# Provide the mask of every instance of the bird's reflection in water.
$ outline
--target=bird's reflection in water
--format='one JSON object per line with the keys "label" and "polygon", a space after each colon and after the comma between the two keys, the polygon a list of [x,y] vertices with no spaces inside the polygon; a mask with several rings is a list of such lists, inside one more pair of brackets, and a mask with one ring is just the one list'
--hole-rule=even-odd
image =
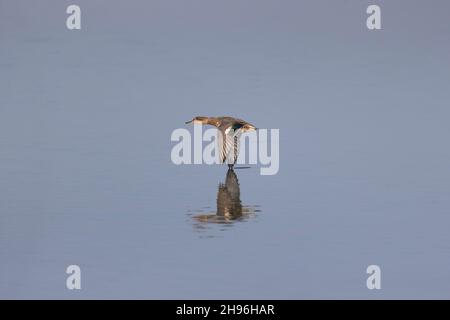
{"label": "bird's reflection in water", "polygon": [[199,231],[206,229],[209,224],[220,224],[224,226],[228,226],[238,221],[245,221],[256,216],[258,211],[259,213],[258,206],[246,206],[242,205],[240,197],[240,186],[235,170],[229,169],[226,175],[225,182],[219,184],[217,196],[217,209],[215,213],[208,213],[196,214],[191,217],[195,220],[194,227]]}

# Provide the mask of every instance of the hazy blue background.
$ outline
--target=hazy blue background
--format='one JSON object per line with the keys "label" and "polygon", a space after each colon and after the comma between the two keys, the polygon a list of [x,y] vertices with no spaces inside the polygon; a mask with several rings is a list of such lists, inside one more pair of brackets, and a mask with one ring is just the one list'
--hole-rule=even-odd
{"label": "hazy blue background", "polygon": [[[134,1],[34,1],[0,0],[0,298],[445,298],[450,298],[450,125],[450,5],[449,1],[293,1],[244,0]],[[174,166],[170,160],[170,133],[195,115],[233,115],[247,120],[261,128],[280,128],[281,168],[276,176],[260,176],[258,167],[237,172],[240,181],[242,204],[260,206],[256,216],[226,227],[209,224],[198,230],[190,214],[204,210],[215,210],[218,183],[225,178],[225,166]],[[382,4],[382,31],[368,31],[365,25],[367,5]],[[82,268],[82,291],[67,291],[65,268],[74,263]],[[66,6],[76,3],[82,8],[82,31],[66,30]],[[366,266],[377,263],[382,269],[382,290],[366,289]]]}

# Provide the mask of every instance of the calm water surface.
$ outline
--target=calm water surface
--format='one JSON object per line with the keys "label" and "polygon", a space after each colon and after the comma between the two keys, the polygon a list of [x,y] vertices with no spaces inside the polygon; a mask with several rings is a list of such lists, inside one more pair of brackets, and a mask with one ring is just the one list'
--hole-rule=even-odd
{"label": "calm water surface", "polygon": [[[110,1],[78,1],[84,13],[81,32],[65,30],[65,5],[43,0],[41,8],[32,10],[23,0],[0,4],[0,298],[450,298],[450,156],[449,141],[450,59],[448,3],[438,1],[433,11],[424,1],[409,5],[408,18],[427,22],[417,26],[403,23],[405,1],[384,4],[385,30],[370,34],[360,21],[366,5],[342,6],[333,1],[276,2],[260,1],[254,3],[197,1],[193,4],[135,1],[110,5]],[[280,128],[280,172],[275,176],[261,176],[258,165],[228,173],[226,166],[174,165],[170,160],[171,132],[196,115],[226,115],[244,118],[260,128]],[[67,291],[65,268],[72,263],[82,267],[82,291]],[[366,289],[366,268],[373,263],[382,268],[382,291]]]}

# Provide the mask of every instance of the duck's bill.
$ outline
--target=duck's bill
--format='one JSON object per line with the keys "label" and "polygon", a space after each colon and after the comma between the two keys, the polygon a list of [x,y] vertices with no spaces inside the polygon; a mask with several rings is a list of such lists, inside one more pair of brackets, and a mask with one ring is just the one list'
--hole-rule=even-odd
{"label": "duck's bill", "polygon": [[192,120],[185,122],[185,124],[189,124],[192,123],[193,120]]}

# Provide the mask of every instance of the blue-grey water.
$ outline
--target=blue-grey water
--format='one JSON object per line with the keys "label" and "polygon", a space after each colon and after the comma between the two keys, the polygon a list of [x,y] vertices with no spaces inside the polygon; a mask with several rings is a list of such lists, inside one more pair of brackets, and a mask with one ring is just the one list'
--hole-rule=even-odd
{"label": "blue-grey water", "polygon": [[[382,1],[382,30],[370,31],[365,26],[367,6],[379,1],[210,1],[202,0],[180,1],[76,1],[82,11],[82,30],[66,30],[68,1],[0,1],[0,298],[234,298],[272,299],[327,298],[450,298],[450,60],[449,1]],[[230,115],[245,119],[261,128],[280,128],[280,171],[274,176],[260,176],[258,164],[235,172],[231,193],[225,193],[226,166],[174,165],[170,159],[172,131],[196,115]],[[73,264],[81,266],[81,290],[66,289],[66,267]],[[381,290],[368,290],[366,268],[373,264],[381,267]],[[233,198],[235,216],[220,216],[219,194],[226,199],[237,191],[239,198]]]}

